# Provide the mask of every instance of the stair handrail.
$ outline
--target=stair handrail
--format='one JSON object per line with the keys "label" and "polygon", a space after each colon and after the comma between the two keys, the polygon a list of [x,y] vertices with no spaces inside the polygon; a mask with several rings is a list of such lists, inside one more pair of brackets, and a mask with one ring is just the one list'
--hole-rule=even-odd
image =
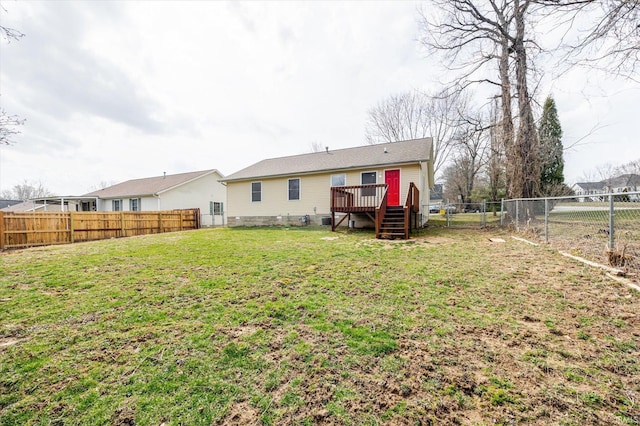
{"label": "stair handrail", "polygon": [[411,222],[411,213],[417,213],[419,210],[419,190],[414,182],[410,182],[408,193],[404,208],[404,218],[405,216],[404,230],[405,238],[409,238],[409,234],[412,229]]}
{"label": "stair handrail", "polygon": [[419,190],[417,186],[416,186],[414,182],[410,182],[409,188],[405,205],[407,207],[414,211],[419,211],[418,205],[419,199]]}
{"label": "stair handrail", "polygon": [[381,228],[384,217],[386,213],[387,205],[388,185],[385,184],[383,191],[383,195],[381,199],[380,203],[378,207],[376,207],[375,218],[375,226],[376,238],[380,238],[381,234]]}

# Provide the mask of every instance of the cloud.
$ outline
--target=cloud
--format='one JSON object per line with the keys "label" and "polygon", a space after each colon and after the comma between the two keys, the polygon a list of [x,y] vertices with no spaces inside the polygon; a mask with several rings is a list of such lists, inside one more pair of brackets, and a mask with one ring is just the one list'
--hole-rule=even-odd
{"label": "cloud", "polygon": [[[161,174],[215,168],[229,174],[264,158],[308,152],[312,140],[335,149],[365,144],[364,131],[367,110],[390,95],[416,88],[432,92],[443,73],[435,58],[425,56],[417,42],[416,4],[408,2],[143,2],[28,1],[8,4],[7,22],[27,35],[19,42],[1,46],[0,87],[3,108],[28,119],[16,145],[1,150],[0,190],[25,180],[42,181],[53,191],[64,194],[83,193],[101,181],[117,181]],[[637,91],[624,97],[619,94],[605,102],[584,94],[584,74],[540,87],[555,94],[565,135],[579,137],[591,123],[609,124],[586,149],[572,151],[565,170],[591,167],[599,158],[633,150],[629,135],[619,133],[633,125]],[[604,143],[618,143],[604,154],[597,150]],[[480,94],[475,96],[481,104],[487,98]]]}
{"label": "cloud", "polygon": [[101,25],[117,21],[117,11],[109,5],[98,5],[97,10],[78,7],[77,3],[56,2],[52,3],[39,3],[29,11],[23,30],[27,34],[16,47],[2,53],[6,62],[2,69],[3,78],[12,84],[10,90],[4,87],[2,92],[10,92],[12,97],[19,100],[20,106],[28,116],[31,112],[45,111],[51,116],[63,121],[82,119],[88,115],[101,117],[136,128],[144,132],[156,134],[164,130],[161,124],[153,117],[158,106],[149,95],[143,92],[130,77],[107,58],[96,55],[89,46],[83,45],[89,33]]}

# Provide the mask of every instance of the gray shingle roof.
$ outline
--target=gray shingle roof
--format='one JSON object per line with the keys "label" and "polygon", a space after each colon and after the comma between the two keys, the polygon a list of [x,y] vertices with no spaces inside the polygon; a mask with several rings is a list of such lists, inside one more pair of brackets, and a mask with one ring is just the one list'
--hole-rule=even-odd
{"label": "gray shingle roof", "polygon": [[21,201],[17,200],[6,200],[2,199],[1,201],[0,199],[0,209],[3,209],[7,207],[21,203]]}
{"label": "gray shingle roof", "polygon": [[84,195],[90,197],[108,198],[138,196],[146,196],[161,193],[196,179],[212,173],[217,173],[222,176],[216,169],[199,171],[177,174],[129,180],[100,190],[94,191]]}
{"label": "gray shingle roof", "polygon": [[619,187],[633,187],[640,186],[640,175],[634,174],[625,174],[603,181],[603,183],[610,187],[618,188]]}
{"label": "gray shingle roof", "polygon": [[640,175],[634,174],[624,174],[619,176],[606,179],[602,181],[596,182],[579,182],[575,184],[585,190],[604,190],[608,188],[633,187],[640,186]]}
{"label": "gray shingle roof", "polygon": [[585,190],[600,190],[604,189],[605,184],[603,183],[605,182],[579,182],[575,184]]}
{"label": "gray shingle roof", "polygon": [[1,209],[4,212],[25,212],[36,209],[35,208],[35,203],[31,201],[23,201],[25,202],[20,202],[6,206]]}
{"label": "gray shingle roof", "polygon": [[424,138],[405,141],[364,146],[352,148],[333,150],[263,160],[226,177],[221,181],[235,181],[259,178],[283,176],[287,175],[316,173],[340,170],[373,167],[385,165],[415,163],[429,160],[432,154],[432,138]]}

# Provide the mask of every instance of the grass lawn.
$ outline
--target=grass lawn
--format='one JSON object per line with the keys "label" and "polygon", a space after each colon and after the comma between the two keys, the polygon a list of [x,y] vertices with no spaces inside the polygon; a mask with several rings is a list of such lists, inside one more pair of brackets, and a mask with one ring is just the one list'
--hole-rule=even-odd
{"label": "grass lawn", "polygon": [[[640,295],[594,270],[563,257],[543,246],[532,247],[498,231],[434,229],[408,241],[377,241],[369,232],[332,233],[322,229],[211,229],[0,253],[0,425],[47,424],[123,425],[298,424],[558,424],[569,425],[602,424],[638,425],[640,418]],[[502,244],[488,241],[494,235],[506,239]]]}

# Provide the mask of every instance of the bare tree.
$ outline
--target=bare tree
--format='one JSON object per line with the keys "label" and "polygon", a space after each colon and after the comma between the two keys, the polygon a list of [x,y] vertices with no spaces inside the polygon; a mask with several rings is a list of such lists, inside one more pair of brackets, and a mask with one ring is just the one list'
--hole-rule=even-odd
{"label": "bare tree", "polygon": [[[472,84],[481,83],[493,85],[500,90],[501,118],[499,135],[502,139],[506,157],[507,195],[512,198],[536,196],[539,179],[537,132],[533,116],[532,99],[528,78],[531,73],[529,51],[537,48],[526,28],[533,15],[533,0],[488,0],[482,3],[474,0],[431,0],[435,10],[441,11],[440,16],[432,16],[422,13],[423,33],[422,43],[433,51],[443,53],[446,66],[455,73],[455,81],[450,85],[456,90],[463,90]],[[517,101],[514,117],[512,101],[515,97]]]}
{"label": "bare tree", "polygon": [[17,127],[24,124],[26,120],[25,119],[21,119],[16,115],[8,115],[4,109],[0,109],[0,145],[9,145],[13,143],[13,137],[16,135],[21,133]]}
{"label": "bare tree", "polygon": [[22,184],[15,185],[11,190],[6,190],[2,192],[1,197],[4,199],[18,200],[25,201],[35,198],[46,197],[54,195],[47,189],[42,182],[31,183],[25,179]]}
{"label": "bare tree", "polygon": [[368,111],[368,119],[365,130],[365,136],[369,144],[384,143],[428,137],[432,137],[433,141],[434,160],[434,170],[437,175],[448,159],[453,146],[453,139],[459,119],[459,115],[467,109],[468,100],[458,92],[450,93],[442,91],[433,95],[429,95],[418,91],[411,91],[390,96]]}
{"label": "bare tree", "polygon": [[[6,40],[9,44],[12,41],[16,41],[25,36],[23,33],[15,29],[2,25],[0,25],[0,36]],[[0,3],[0,13],[7,13],[7,10]]]}
{"label": "bare tree", "polygon": [[609,182],[615,180],[618,186],[630,191],[638,191],[640,188],[640,159],[639,159],[621,165],[613,169],[613,175]]}
{"label": "bare tree", "polygon": [[621,174],[628,174],[632,175],[634,174],[640,176],[640,158],[635,160],[634,160],[624,164],[618,168]]}
{"label": "bare tree", "polygon": [[427,98],[417,91],[411,91],[392,95],[368,111],[368,120],[365,131],[365,136],[369,144],[384,143],[421,138],[427,136]]}
{"label": "bare tree", "polygon": [[93,192],[107,188],[107,187],[115,185],[117,182],[110,180],[111,181],[102,180],[97,184],[93,185],[89,188],[88,192]]}
{"label": "bare tree", "polygon": [[324,151],[325,149],[322,143],[318,141],[312,141],[310,144],[310,146],[311,152],[315,153]]}
{"label": "bare tree", "polygon": [[[578,41],[569,45],[570,57],[574,59],[575,63],[597,68],[637,81],[637,72],[640,67],[640,0],[538,0],[545,4],[569,14],[568,24],[573,27],[577,26]],[[585,27],[580,27],[577,22],[581,17],[588,17],[589,25]]]}
{"label": "bare tree", "polygon": [[[20,133],[17,127],[25,123],[25,119],[21,119],[16,115],[7,114],[3,108],[0,108],[0,145],[10,145],[13,141],[12,137]],[[17,30],[6,26],[0,25],[0,38],[3,38],[8,44],[12,41],[17,41],[25,35]],[[6,9],[0,4],[0,14],[6,13]]]}
{"label": "bare tree", "polygon": [[489,145],[488,131],[489,127],[484,124],[480,116],[467,117],[466,121],[460,124],[455,139],[455,144],[451,164],[446,168],[445,177],[445,185],[448,189],[449,194],[452,195],[451,191],[453,188],[456,197],[465,205],[471,202],[471,197],[482,170],[486,167],[487,156]]}

